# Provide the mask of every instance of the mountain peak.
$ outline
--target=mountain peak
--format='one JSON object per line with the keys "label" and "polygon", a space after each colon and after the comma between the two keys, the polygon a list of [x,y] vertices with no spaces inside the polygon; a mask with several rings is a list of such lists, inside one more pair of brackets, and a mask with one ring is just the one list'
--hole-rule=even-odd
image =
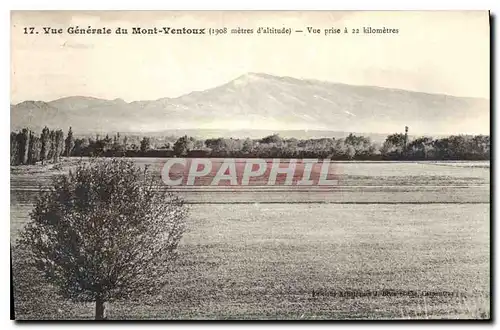
{"label": "mountain peak", "polygon": [[265,78],[269,78],[265,76],[273,77],[272,76],[259,73],[250,72],[240,76],[232,81],[233,82],[237,84],[250,82],[258,80]]}
{"label": "mountain peak", "polygon": [[237,78],[233,81],[237,84],[242,84],[259,81],[263,82],[276,83],[296,84],[301,85],[313,83],[316,84],[325,82],[315,80],[307,79],[300,79],[288,76],[280,76],[263,73],[257,72],[249,72]]}
{"label": "mountain peak", "polygon": [[263,73],[255,72],[248,72],[246,75],[250,77],[259,78],[272,78],[275,76],[267,74]]}
{"label": "mountain peak", "polygon": [[199,92],[194,92],[180,97],[127,103],[122,100],[105,100],[93,98],[73,97],[56,100],[46,104],[34,101],[11,107],[11,125],[16,128],[35,125],[57,127],[73,126],[74,131],[87,132],[91,130],[112,131],[135,131],[139,128],[144,131],[162,131],[169,128],[217,128],[228,127],[240,129],[253,129],[257,128],[273,130],[296,129],[318,129],[336,131],[387,133],[396,132],[408,125],[413,133],[428,133],[437,134],[487,132],[489,128],[489,104],[488,100],[455,97],[421,93],[366,86],[355,86],[312,80],[276,76],[262,73],[249,72],[223,85]]}

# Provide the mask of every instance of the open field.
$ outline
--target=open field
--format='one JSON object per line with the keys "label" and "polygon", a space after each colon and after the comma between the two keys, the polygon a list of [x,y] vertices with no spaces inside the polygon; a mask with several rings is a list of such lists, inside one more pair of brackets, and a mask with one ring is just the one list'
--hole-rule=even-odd
{"label": "open field", "polygon": [[[386,163],[338,162],[336,167],[341,178],[339,186],[326,189],[290,187],[214,188],[175,188],[190,204],[189,231],[185,234],[180,248],[181,258],[179,268],[172,276],[171,283],[155,296],[136,302],[114,303],[107,306],[108,318],[284,319],[405,318],[473,318],[489,316],[490,256],[489,162]],[[45,185],[52,172],[27,167],[13,170],[11,178],[11,233],[13,238],[27,220],[38,184]],[[54,307],[57,317],[93,318],[93,306],[67,304]],[[137,163],[161,167],[162,160],[138,159]]]}

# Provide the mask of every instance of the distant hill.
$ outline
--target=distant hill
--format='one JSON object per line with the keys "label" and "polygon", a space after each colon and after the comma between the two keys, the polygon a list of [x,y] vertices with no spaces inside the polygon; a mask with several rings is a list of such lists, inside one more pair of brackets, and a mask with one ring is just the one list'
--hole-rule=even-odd
{"label": "distant hill", "polygon": [[205,135],[211,132],[227,132],[226,136],[246,134],[262,136],[262,132],[281,132],[309,136],[313,134],[331,134],[328,132],[354,132],[378,135],[402,131],[405,125],[409,125],[411,134],[426,134],[435,135],[469,133],[489,134],[489,101],[485,99],[459,97],[369,86],[356,86],[312,80],[303,80],[287,77],[279,77],[257,73],[249,73],[223,85],[203,91],[197,91],[175,98],[165,98],[149,101],[136,101],[128,103],[121,99],[106,100],[89,97],[73,96],[48,102],[36,101],[27,101],[11,106],[11,130],[25,127],[40,130],[45,126],[67,129],[70,125],[76,134],[87,134],[97,132],[140,132],[144,134],[189,131]]}

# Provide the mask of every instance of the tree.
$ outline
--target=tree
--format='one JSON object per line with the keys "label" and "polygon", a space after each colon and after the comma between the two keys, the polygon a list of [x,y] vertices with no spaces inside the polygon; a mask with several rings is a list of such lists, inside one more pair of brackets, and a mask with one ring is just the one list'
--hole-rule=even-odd
{"label": "tree", "polygon": [[30,138],[30,134],[31,134],[30,130],[25,128],[25,129],[20,130],[22,131],[17,134],[17,142],[19,159],[18,163],[21,164],[28,164],[29,146]]}
{"label": "tree", "polygon": [[128,142],[128,137],[126,136],[124,136],[123,141],[123,146],[125,150],[128,150],[129,147]]}
{"label": "tree", "polygon": [[18,141],[17,134],[16,132],[11,132],[10,139],[10,165],[18,165],[19,163],[19,145]]}
{"label": "tree", "polygon": [[60,130],[55,131],[54,144],[54,162],[58,162],[59,160],[60,155],[63,153],[64,149],[64,135],[63,131],[59,129]]}
{"label": "tree", "polygon": [[355,159],[354,158],[356,154],[356,151],[354,147],[353,146],[348,144],[346,150],[346,155],[349,160]]}
{"label": "tree", "polygon": [[122,142],[120,137],[120,133],[118,133],[114,136],[113,140],[113,144],[111,149],[112,151],[112,155],[115,156],[121,156],[125,155],[126,149],[125,145]]}
{"label": "tree", "polygon": [[104,303],[122,299],[129,299],[158,290],[164,286],[176,254],[178,244],[185,230],[186,206],[182,200],[168,191],[158,189],[151,175],[137,167],[130,161],[119,159],[107,160],[92,160],[90,164],[81,163],[70,174],[55,176],[49,192],[41,192],[30,216],[31,220],[20,234],[18,246],[26,250],[31,264],[44,275],[45,279],[55,287],[59,295],[74,302],[95,302],[95,319],[104,319]]}
{"label": "tree", "polygon": [[70,127],[66,138],[65,141],[65,149],[64,153],[67,157],[71,156],[72,151],[74,147],[75,143],[73,135],[72,128]]}
{"label": "tree", "polygon": [[429,158],[429,153],[431,153],[433,148],[433,139],[430,137],[420,137],[409,143],[408,148],[409,153],[412,158],[420,159],[424,159],[424,160]]}
{"label": "tree", "polygon": [[350,159],[354,158],[356,156],[363,158],[368,157],[373,155],[375,149],[371,142],[369,138],[362,136],[357,136],[351,133],[345,138],[345,143],[349,150],[349,154],[353,154],[349,147],[352,147],[354,150],[354,155]]}
{"label": "tree", "polygon": [[144,153],[151,149],[151,139],[148,137],[143,137],[143,138],[140,143],[140,150],[143,154]]}
{"label": "tree", "polygon": [[199,150],[203,149],[205,145],[204,141],[200,139],[201,140],[197,140],[193,141],[193,149]]}
{"label": "tree", "polygon": [[478,135],[472,138],[472,142],[473,146],[472,148],[475,155],[478,155],[474,158],[479,159],[490,159],[490,136]]}
{"label": "tree", "polygon": [[192,151],[194,144],[194,139],[192,138],[188,138],[185,134],[185,136],[180,137],[174,144],[173,148],[174,152],[177,156],[186,156],[191,149]]}
{"label": "tree", "polygon": [[400,158],[403,154],[405,150],[405,135],[400,133],[399,133],[388,135],[382,147],[381,153],[385,155],[385,156],[393,158]]}
{"label": "tree", "polygon": [[248,153],[252,152],[254,143],[253,142],[250,138],[246,138],[243,142],[242,149],[240,150],[244,153]]}
{"label": "tree", "polygon": [[225,143],[224,138],[216,138],[212,139],[206,139],[205,142],[204,141],[206,147],[211,149],[213,152],[217,153],[225,150],[226,146]]}
{"label": "tree", "polygon": [[102,141],[102,148],[103,152],[105,152],[111,149],[113,144],[113,138],[112,140],[107,133],[105,137]]}
{"label": "tree", "polygon": [[97,137],[95,141],[95,142],[90,144],[90,149],[92,150],[92,154],[95,156],[101,156],[105,151],[106,150],[106,146],[105,139],[101,139]]}
{"label": "tree", "polygon": [[77,156],[81,156],[86,155],[88,147],[89,147],[89,140],[84,138],[76,138],[74,142],[73,155]]}
{"label": "tree", "polygon": [[278,135],[280,134],[275,134],[262,138],[260,142],[263,143],[267,144],[274,143],[278,144],[282,142],[282,138]]}
{"label": "tree", "polygon": [[55,158],[56,144],[55,138],[56,134],[54,130],[50,130],[49,134],[48,149],[48,153],[47,160],[52,159],[54,162]]}
{"label": "tree", "polygon": [[134,143],[133,142],[130,146],[130,150],[137,151],[139,150],[139,146],[138,146]]}
{"label": "tree", "polygon": [[28,163],[31,164],[36,164],[40,159],[41,147],[41,143],[40,138],[36,136],[32,133],[30,133],[30,138],[28,154]]}
{"label": "tree", "polygon": [[41,137],[40,137],[42,145],[41,146],[41,153],[40,158],[43,164],[46,159],[47,161],[50,148],[50,132],[48,128],[44,127],[42,131]]}

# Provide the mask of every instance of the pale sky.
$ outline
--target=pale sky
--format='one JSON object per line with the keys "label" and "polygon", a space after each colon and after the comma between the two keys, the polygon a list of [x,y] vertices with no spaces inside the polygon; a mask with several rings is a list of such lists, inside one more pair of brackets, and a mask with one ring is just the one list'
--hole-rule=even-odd
{"label": "pale sky", "polygon": [[[67,96],[90,96],[109,99],[121,98],[127,101],[146,100],[178,96],[194,91],[216,87],[248,72],[258,72],[281,76],[307,78],[358,85],[371,85],[453,95],[489,98],[489,20],[487,12],[231,12],[123,12],[13,12],[11,36],[11,103],[17,103],[26,100],[39,100],[48,101]],[[305,31],[290,36],[278,35],[182,35],[131,35],[131,27],[145,28],[169,26],[195,28],[253,28],[255,33],[258,27],[288,27]],[[400,33],[383,35],[347,34],[324,36],[323,30],[330,27],[351,29],[369,27],[398,29]],[[76,25],[86,27],[129,28],[129,35],[68,35],[65,29]],[[64,29],[63,35],[43,35],[43,26]],[[307,35],[308,26],[322,29],[321,35]],[[36,27],[40,34],[24,35],[24,27]]]}

